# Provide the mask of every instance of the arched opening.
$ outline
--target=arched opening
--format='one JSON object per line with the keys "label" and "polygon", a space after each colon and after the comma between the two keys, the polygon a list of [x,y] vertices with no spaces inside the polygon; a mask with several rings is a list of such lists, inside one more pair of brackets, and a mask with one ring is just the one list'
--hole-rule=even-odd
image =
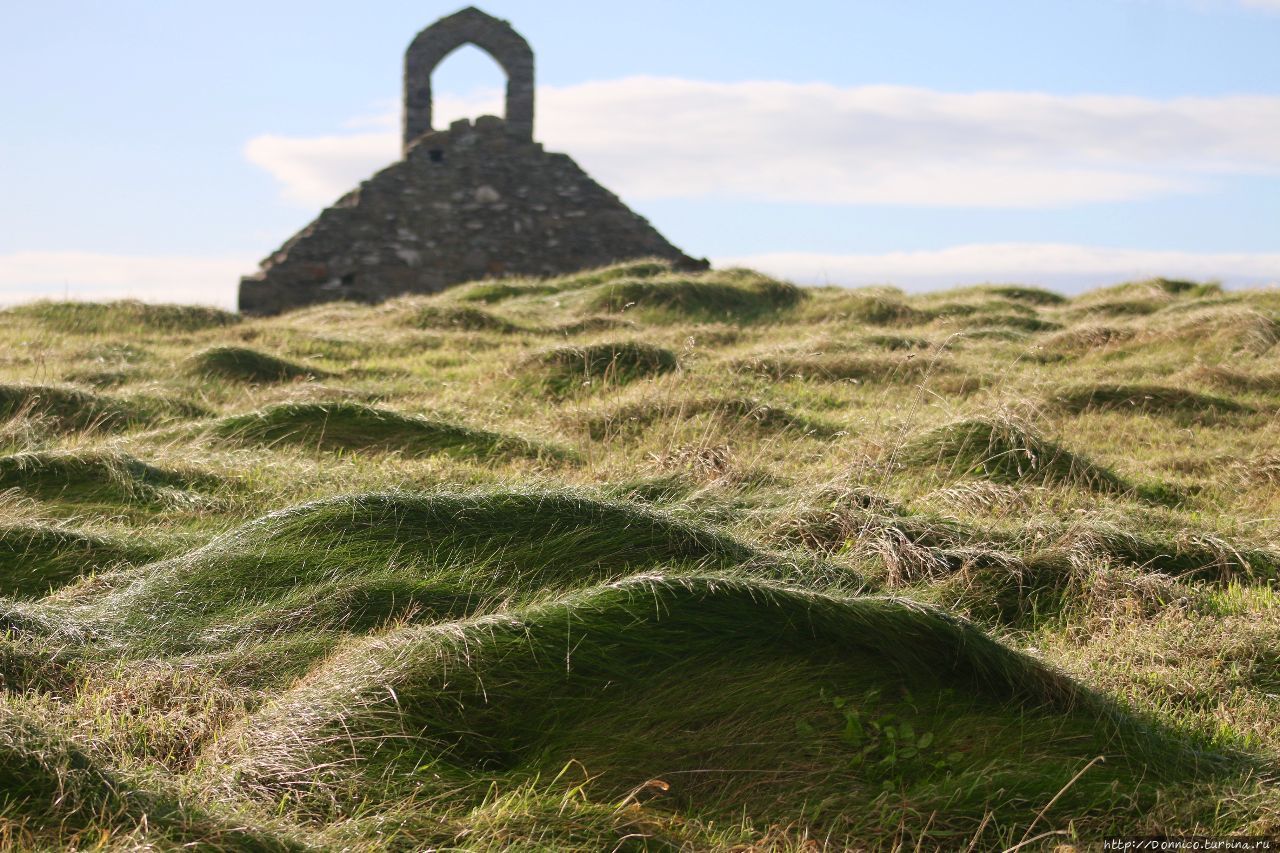
{"label": "arched opening", "polygon": [[507,74],[490,54],[471,44],[464,44],[447,55],[432,72],[431,85],[434,100],[433,111],[433,124],[443,129],[454,121],[461,118],[474,118],[481,115],[504,115]]}
{"label": "arched opening", "polygon": [[507,75],[504,116],[508,133],[525,140],[532,140],[534,95],[534,56],[528,44],[509,24],[471,7],[441,20],[419,33],[406,52],[405,70],[403,146],[406,150],[417,138],[433,129],[433,105],[432,79],[435,69],[446,57],[463,45],[472,45],[489,54]]}

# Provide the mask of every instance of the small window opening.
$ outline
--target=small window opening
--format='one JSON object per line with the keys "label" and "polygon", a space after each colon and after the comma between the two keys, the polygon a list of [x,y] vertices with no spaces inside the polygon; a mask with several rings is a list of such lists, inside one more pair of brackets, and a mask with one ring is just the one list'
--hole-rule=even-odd
{"label": "small window opening", "polygon": [[345,287],[352,287],[355,283],[356,277],[354,273],[348,273],[340,277],[341,285]]}
{"label": "small window opening", "polygon": [[441,149],[431,149],[429,152],[430,161],[437,163],[443,162],[444,158],[444,151]]}

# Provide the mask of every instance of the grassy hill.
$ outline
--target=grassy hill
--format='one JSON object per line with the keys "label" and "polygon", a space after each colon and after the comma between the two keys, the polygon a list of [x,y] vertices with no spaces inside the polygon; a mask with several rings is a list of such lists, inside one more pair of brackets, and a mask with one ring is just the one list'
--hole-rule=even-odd
{"label": "grassy hill", "polygon": [[0,311],[0,844],[22,848],[767,850],[1087,848],[1109,834],[1280,834],[1280,607],[1273,586],[1280,568],[1280,293],[1165,280],[1123,284],[1068,299],[1035,287],[979,286],[911,297],[893,289],[801,289],[742,269],[687,275],[647,261],[551,280],[483,282],[372,307],[331,304],[263,320],[177,305],[36,303]]}

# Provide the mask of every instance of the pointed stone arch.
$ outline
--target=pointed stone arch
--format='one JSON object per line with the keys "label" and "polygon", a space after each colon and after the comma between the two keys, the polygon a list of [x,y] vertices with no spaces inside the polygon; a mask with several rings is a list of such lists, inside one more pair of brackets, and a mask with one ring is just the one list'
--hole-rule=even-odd
{"label": "pointed stone arch", "polygon": [[506,132],[524,140],[532,140],[534,99],[534,59],[532,50],[526,40],[505,21],[491,16],[474,7],[468,7],[437,22],[419,33],[411,43],[405,55],[403,129],[403,147],[406,152],[411,143],[432,129],[432,100],[431,77],[435,69],[448,54],[467,43],[488,52],[507,74],[506,109]]}

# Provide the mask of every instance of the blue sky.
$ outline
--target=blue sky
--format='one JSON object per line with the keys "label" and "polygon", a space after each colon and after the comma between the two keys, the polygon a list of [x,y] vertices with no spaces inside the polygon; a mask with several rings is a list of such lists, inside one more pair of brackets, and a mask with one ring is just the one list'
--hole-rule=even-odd
{"label": "blue sky", "polygon": [[[1280,0],[1081,0],[833,2],[601,2],[492,0],[481,7],[510,21],[535,47],[540,94],[535,134],[552,149],[569,153],[685,250],[721,262],[746,262],[801,280],[849,284],[896,283],[910,289],[987,280],[1038,282],[1069,290],[1138,275],[1182,275],[1245,284],[1280,283]],[[0,302],[46,296],[123,296],[233,304],[236,279],[360,178],[395,158],[402,52],[415,32],[461,5],[453,3],[224,2],[214,5],[127,0],[105,3],[49,0],[0,9]],[[501,72],[487,57],[467,47],[437,70],[438,114],[497,112]]]}

